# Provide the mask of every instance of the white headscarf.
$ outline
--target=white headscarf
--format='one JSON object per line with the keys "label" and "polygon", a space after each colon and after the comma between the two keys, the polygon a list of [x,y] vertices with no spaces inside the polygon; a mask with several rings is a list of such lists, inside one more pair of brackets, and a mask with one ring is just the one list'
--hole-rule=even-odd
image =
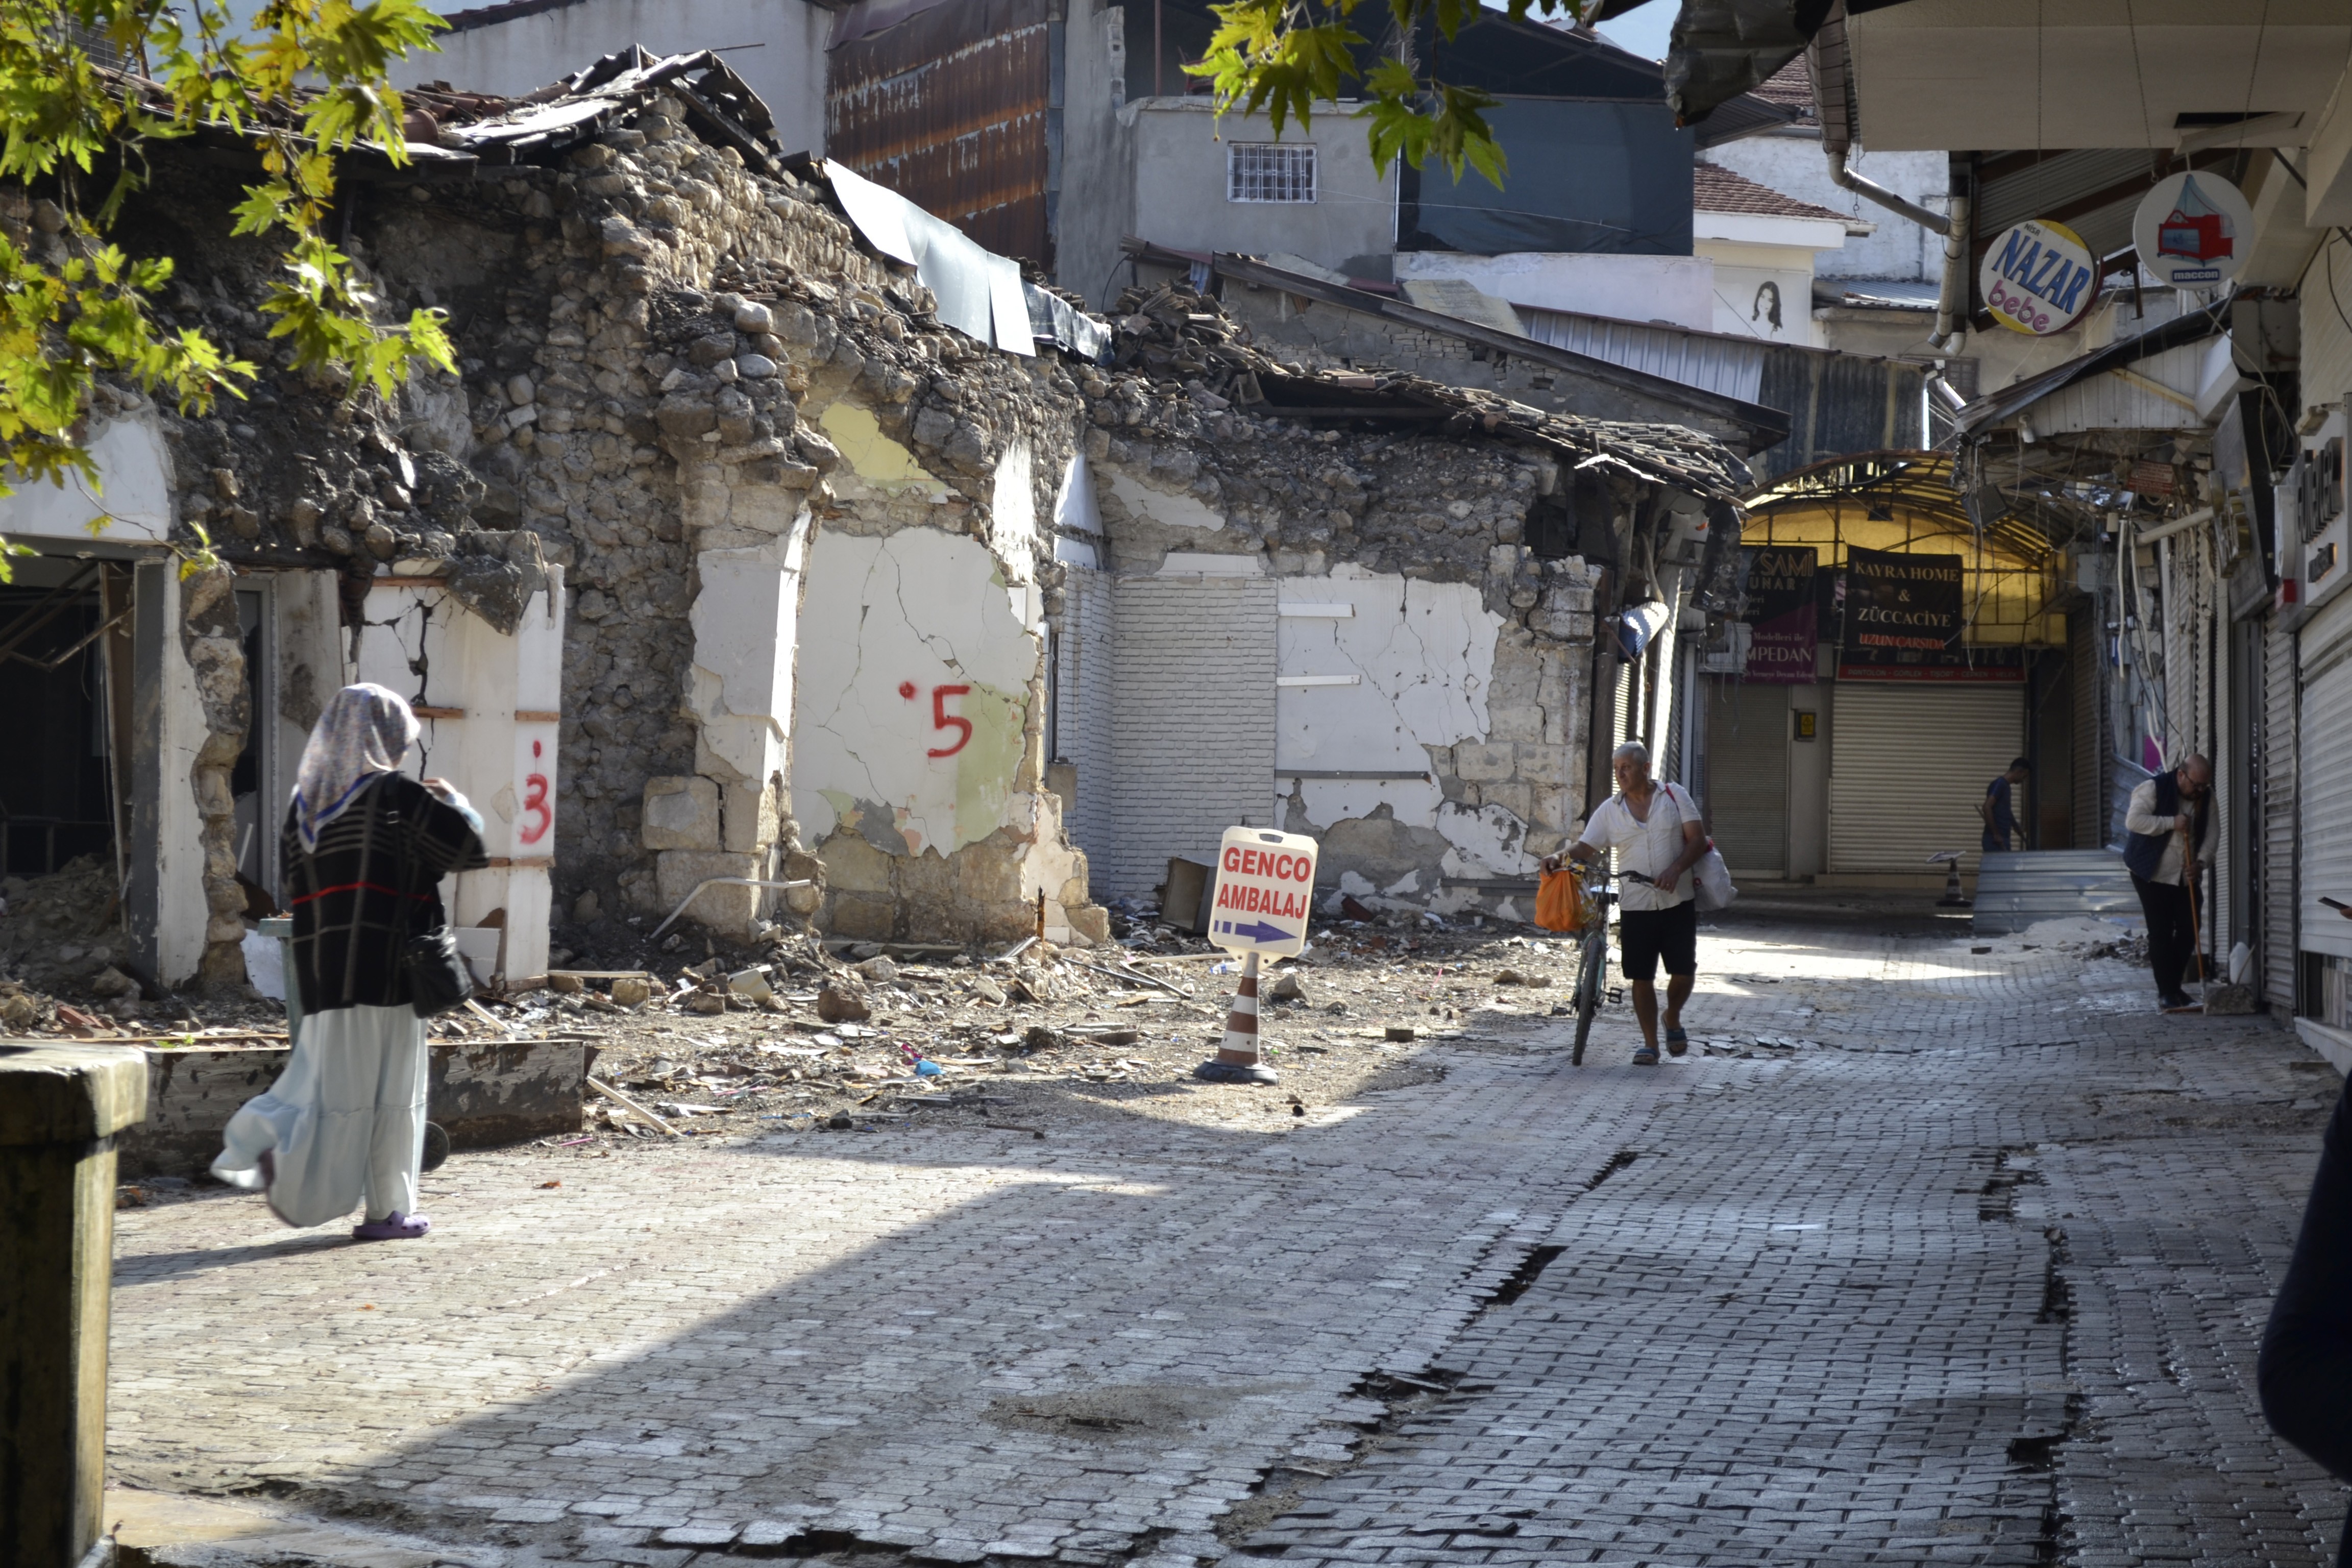
{"label": "white headscarf", "polygon": [[419,724],[404,699],[383,686],[364,683],[343,688],[331,699],[307,742],[299,763],[293,802],[299,833],[306,849],[315,851],[320,829],[342,812],[376,774],[397,771],[419,733]]}

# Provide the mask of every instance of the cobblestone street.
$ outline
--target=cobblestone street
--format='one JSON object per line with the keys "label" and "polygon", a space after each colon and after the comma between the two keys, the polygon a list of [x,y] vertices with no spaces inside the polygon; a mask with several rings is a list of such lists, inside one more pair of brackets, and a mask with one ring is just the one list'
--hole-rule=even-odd
{"label": "cobblestone street", "polygon": [[1585,1068],[1569,1066],[1562,1019],[1472,1012],[1458,1036],[1415,1047],[1436,1077],[1302,1116],[1223,1130],[1145,1113],[1096,1119],[1043,1140],[1007,1128],[692,1141],[605,1161],[542,1147],[458,1158],[427,1182],[432,1237],[377,1247],[278,1227],[251,1198],[226,1195],[120,1215],[110,1436],[115,1483],[391,1526],[441,1542],[450,1563],[711,1564],[739,1557],[1149,1564],[1383,1563],[2316,1564],[2332,1559],[2345,1494],[2266,1433],[2252,1397],[2253,1356],[2339,1080],[2270,1021],[2157,1016],[2143,973],[2086,947],[1975,942],[1928,921],[1779,921],[1750,913],[1705,934],[1691,1056],[1655,1069],[1630,1067],[1631,1016],[1606,1015]]}

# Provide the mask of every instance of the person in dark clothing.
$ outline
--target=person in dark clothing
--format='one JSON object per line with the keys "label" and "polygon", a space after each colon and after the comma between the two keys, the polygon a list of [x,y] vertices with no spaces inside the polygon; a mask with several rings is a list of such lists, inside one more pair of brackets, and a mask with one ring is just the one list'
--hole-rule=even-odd
{"label": "person in dark clothing", "polygon": [[2192,907],[2201,867],[2209,861],[2216,828],[2211,805],[2210,761],[2193,753],[2173,769],[2145,781],[2132,794],[2126,814],[2125,859],[2147,922],[2150,962],[2162,1008],[2170,1009],[2195,1005],[2182,988],[2183,977],[2197,952],[2197,922]]}
{"label": "person in dark clothing", "polygon": [[2032,774],[2027,758],[2015,758],[2005,772],[1989,784],[1978,808],[1985,825],[1979,847],[1986,852],[2009,852],[2013,847],[2017,826],[2013,805],[2013,787],[2026,783]]}
{"label": "person in dark clothing", "polygon": [[420,730],[405,700],[385,688],[363,684],[342,689],[330,703],[304,751],[282,838],[289,909],[292,911],[294,973],[304,1016],[287,1067],[278,1082],[231,1117],[213,1173],[229,1184],[264,1190],[273,1213],[290,1226],[323,1225],[365,1204],[357,1239],[383,1240],[423,1236],[430,1224],[415,1208],[425,1112],[425,1042],[403,958],[407,941],[446,923],[437,888],[446,874],[486,867],[480,818],[462,795],[440,779],[416,780],[398,771]]}
{"label": "person in dark clothing", "polygon": [[[2347,1084],[2326,1131],[2318,1171],[2308,1199],[2294,1251],[2273,1307],[2258,1360],[2258,1387],[2263,1413],[2275,1433],[2342,1480],[2352,1483],[2352,1083]],[[2352,1526],[2347,1528],[2336,1559],[2339,1568],[2352,1568]]]}

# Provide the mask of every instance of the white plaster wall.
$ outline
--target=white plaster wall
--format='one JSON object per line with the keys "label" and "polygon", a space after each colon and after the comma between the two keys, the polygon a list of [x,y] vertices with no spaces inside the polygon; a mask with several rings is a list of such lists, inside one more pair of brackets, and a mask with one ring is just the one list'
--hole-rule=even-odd
{"label": "white plaster wall", "polygon": [[[573,72],[604,56],[637,43],[654,54],[676,54],[713,47],[729,48],[726,59],[771,109],[784,150],[823,153],[825,46],[831,14],[806,0],[580,0],[572,5],[511,20],[437,36],[438,53],[418,53],[393,66],[393,80],[401,87],[443,79],[458,88],[520,96]],[[481,0],[454,0],[433,7],[445,15],[477,7]]]}
{"label": "white plaster wall", "polygon": [[[500,634],[438,586],[399,585],[398,578],[380,578],[369,595],[355,679],[387,686],[416,704],[463,710],[461,716],[420,718],[420,739],[406,770],[414,775],[446,777],[480,812],[489,869],[458,874],[444,886],[452,925],[472,931],[495,911],[503,911],[503,934],[477,938],[488,967],[513,979],[545,973],[551,906],[551,868],[558,843],[558,721],[544,716],[561,711],[562,569],[551,565],[547,589],[532,596],[514,636]],[[410,665],[415,659],[425,665],[421,679]]]}
{"label": "white plaster wall", "polygon": [[1715,331],[1713,263],[1706,258],[1570,253],[1514,253],[1487,257],[1445,252],[1398,252],[1395,262],[1397,279],[1459,279],[1513,304],[1643,322],[1663,322],[1698,331]]}
{"label": "white plaster wall", "polygon": [[999,460],[992,483],[989,541],[1003,568],[1016,580],[1025,582],[1030,579],[1037,534],[1037,518],[1032,479],[1033,464],[1031,449],[1024,440],[1010,443]]}
{"label": "white plaster wall", "polygon": [[164,600],[160,794],[157,850],[159,860],[158,977],[167,985],[181,984],[197,973],[204,952],[211,911],[204,885],[205,854],[193,780],[196,758],[207,737],[201,700],[181,641],[182,595],[177,573],[166,571]]}
{"label": "white plaster wall", "polygon": [[[1740,139],[1706,151],[1700,157],[1777,191],[1876,226],[1872,235],[1848,237],[1843,248],[1817,258],[1819,276],[1934,282],[1941,278],[1942,240],[1927,229],[1834,184],[1828,176],[1826,157],[1817,135],[1769,135]],[[1947,154],[1937,152],[1857,152],[1848,165],[1853,171],[1935,212],[1945,211],[1948,181]]]}
{"label": "white plaster wall", "polygon": [[[903,839],[907,853],[935,847],[943,857],[1016,821],[1012,790],[1023,752],[1028,688],[1042,654],[1029,606],[1035,595],[1006,582],[997,561],[981,541],[929,528],[910,528],[883,537],[821,531],[809,552],[809,590],[800,624],[799,689],[793,710],[793,808],[807,843],[821,843],[847,818],[874,840]],[[969,739],[955,725],[934,722],[940,711],[971,723]],[[867,820],[870,812],[888,813],[887,824]]]}
{"label": "white plaster wall", "polygon": [[1112,795],[1115,779],[1116,674],[1112,577],[1106,572],[1073,564],[1066,570],[1057,650],[1055,742],[1059,759],[1074,763],[1076,773],[1076,808],[1064,818],[1068,837],[1094,861],[1109,852],[1115,831]]}
{"label": "white plaster wall", "polygon": [[[1815,253],[1784,247],[1751,245],[1722,240],[1697,240],[1697,252],[1714,261],[1715,331],[1769,342],[1818,347],[1818,334],[1812,314],[1811,290]],[[1778,290],[1780,324],[1772,323],[1771,291]]]}
{"label": "white plaster wall", "polygon": [[[89,442],[89,451],[100,475],[100,486],[94,493],[80,479],[69,475],[61,486],[14,479],[15,493],[0,498],[0,533],[82,542],[96,539],[122,543],[163,543],[172,519],[173,464],[151,405],[130,416],[100,422]],[[92,522],[102,519],[103,526],[93,530]]]}
{"label": "white plaster wall", "polygon": [[[1205,97],[1162,97],[1129,103],[1121,113],[1133,150],[1135,221],[1141,237],[1189,250],[1296,255],[1334,270],[1355,257],[1388,255],[1393,248],[1395,187],[1372,163],[1362,123],[1336,107],[1319,111],[1306,130],[1294,120],[1284,128],[1281,142],[1317,148],[1317,200],[1312,203],[1234,203],[1227,200],[1229,144],[1276,142],[1271,121],[1262,115],[1228,114],[1221,122]],[[1093,295],[1102,292],[1097,278],[1073,283]]]}
{"label": "white plaster wall", "polygon": [[[1500,618],[1484,607],[1478,585],[1411,580],[1345,564],[1327,577],[1281,579],[1277,661],[1279,677],[1352,676],[1359,684],[1278,687],[1276,698],[1277,767],[1355,772],[1386,768],[1419,772],[1430,766],[1426,747],[1485,740],[1488,722],[1486,700]],[[1373,800],[1390,799],[1399,819],[1433,826],[1437,804],[1433,786],[1409,781],[1371,784]],[[1329,792],[1351,804],[1368,790],[1357,781],[1323,781],[1307,798]],[[1346,618],[1306,613],[1344,605],[1354,613]],[[1366,816],[1369,805],[1339,816]]]}
{"label": "white plaster wall", "polygon": [[804,510],[787,533],[750,548],[703,551],[696,558],[702,585],[688,616],[696,638],[691,695],[700,723],[700,747],[742,784],[755,789],[786,768],[793,699],[793,672],[802,574],[805,566],[811,519]]}

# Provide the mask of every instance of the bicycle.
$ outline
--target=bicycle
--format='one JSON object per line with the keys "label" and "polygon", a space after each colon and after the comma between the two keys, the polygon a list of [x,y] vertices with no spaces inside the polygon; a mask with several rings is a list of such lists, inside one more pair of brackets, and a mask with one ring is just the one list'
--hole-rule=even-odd
{"label": "bicycle", "polygon": [[1576,984],[1575,1003],[1577,1018],[1570,1065],[1581,1067],[1591,1026],[1599,1006],[1607,963],[1609,910],[1615,892],[1604,882],[1591,892],[1597,911],[1591,929],[1582,941],[1580,973]]}

